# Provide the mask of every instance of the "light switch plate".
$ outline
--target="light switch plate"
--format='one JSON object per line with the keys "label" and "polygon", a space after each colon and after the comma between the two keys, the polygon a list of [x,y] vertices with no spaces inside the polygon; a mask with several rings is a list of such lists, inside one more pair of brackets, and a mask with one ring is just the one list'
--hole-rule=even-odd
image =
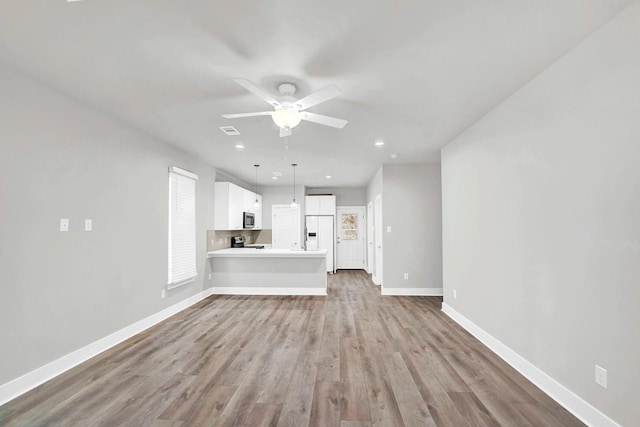
{"label": "light switch plate", "polygon": [[85,231],[89,232],[92,231],[92,220],[90,219],[85,219]]}
{"label": "light switch plate", "polygon": [[391,226],[387,226],[386,229],[387,233],[391,233]]}
{"label": "light switch plate", "polygon": [[63,232],[68,232],[69,230],[69,219],[63,218],[64,219],[60,219],[60,231]]}

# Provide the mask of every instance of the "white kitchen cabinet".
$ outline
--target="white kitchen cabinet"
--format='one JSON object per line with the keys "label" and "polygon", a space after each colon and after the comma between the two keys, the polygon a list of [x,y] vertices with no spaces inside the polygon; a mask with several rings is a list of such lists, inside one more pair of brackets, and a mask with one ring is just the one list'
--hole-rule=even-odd
{"label": "white kitchen cabinet", "polygon": [[256,194],[250,191],[228,182],[216,182],[215,187],[214,226],[216,230],[239,230],[243,229],[243,212],[251,212],[255,214],[256,229],[261,228],[262,222],[261,196],[257,195],[261,206],[256,210],[255,205]]}
{"label": "white kitchen cabinet", "polygon": [[255,193],[243,189],[244,193],[243,198],[243,211],[248,212],[255,213],[255,206],[254,208],[255,200]]}
{"label": "white kitchen cabinet", "polygon": [[[262,196],[248,190],[243,190],[245,191],[243,207],[243,211],[253,213],[255,216],[255,224],[254,229],[262,229]],[[256,207],[256,199],[258,203],[258,207]]]}
{"label": "white kitchen cabinet", "polygon": [[305,215],[335,215],[336,211],[336,196],[305,196]]}

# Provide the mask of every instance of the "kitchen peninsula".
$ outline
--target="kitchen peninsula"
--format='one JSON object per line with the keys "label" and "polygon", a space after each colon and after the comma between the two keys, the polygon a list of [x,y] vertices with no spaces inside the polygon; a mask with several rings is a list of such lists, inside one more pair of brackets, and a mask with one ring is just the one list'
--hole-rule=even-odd
{"label": "kitchen peninsula", "polygon": [[213,294],[250,295],[327,295],[326,250],[315,250],[311,251],[279,249],[230,248],[208,252],[208,258],[212,274]]}

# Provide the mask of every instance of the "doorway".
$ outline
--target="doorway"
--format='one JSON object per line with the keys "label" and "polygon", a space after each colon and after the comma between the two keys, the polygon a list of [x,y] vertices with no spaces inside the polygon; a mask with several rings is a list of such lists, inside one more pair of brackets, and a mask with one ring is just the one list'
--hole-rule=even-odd
{"label": "doorway", "polygon": [[300,208],[298,204],[294,208],[290,205],[272,205],[272,249],[300,249]]}
{"label": "doorway", "polygon": [[365,214],[365,206],[339,206],[337,209],[337,242],[336,265],[337,269],[363,269],[365,265],[365,246],[364,242],[365,226],[364,220]]}

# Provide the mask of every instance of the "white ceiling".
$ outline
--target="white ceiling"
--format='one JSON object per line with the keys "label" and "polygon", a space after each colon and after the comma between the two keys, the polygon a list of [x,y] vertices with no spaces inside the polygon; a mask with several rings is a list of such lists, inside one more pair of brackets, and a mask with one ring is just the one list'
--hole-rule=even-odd
{"label": "white ceiling", "polygon": [[[64,0],[0,0],[0,60],[23,72],[154,137],[187,150],[217,168],[249,183],[254,183],[254,163],[260,163],[259,184],[291,184],[291,163],[298,163],[297,182],[312,187],[365,186],[382,163],[438,161],[441,148],[610,19],[633,0],[453,0],[351,0],[347,1],[261,0],[89,0],[68,3]],[[277,85],[287,81],[297,85],[299,98],[332,83],[341,89],[344,95],[308,110],[349,120],[349,124],[341,130],[302,121],[287,143],[268,116],[226,120],[220,114],[269,110],[269,105],[234,82],[232,78],[246,78],[277,95]],[[241,136],[225,136],[217,127],[231,125],[239,129]],[[272,171],[284,173],[280,181],[269,180]],[[372,146],[377,139],[386,142],[382,149]],[[238,141],[247,147],[241,151],[233,148]]]}

